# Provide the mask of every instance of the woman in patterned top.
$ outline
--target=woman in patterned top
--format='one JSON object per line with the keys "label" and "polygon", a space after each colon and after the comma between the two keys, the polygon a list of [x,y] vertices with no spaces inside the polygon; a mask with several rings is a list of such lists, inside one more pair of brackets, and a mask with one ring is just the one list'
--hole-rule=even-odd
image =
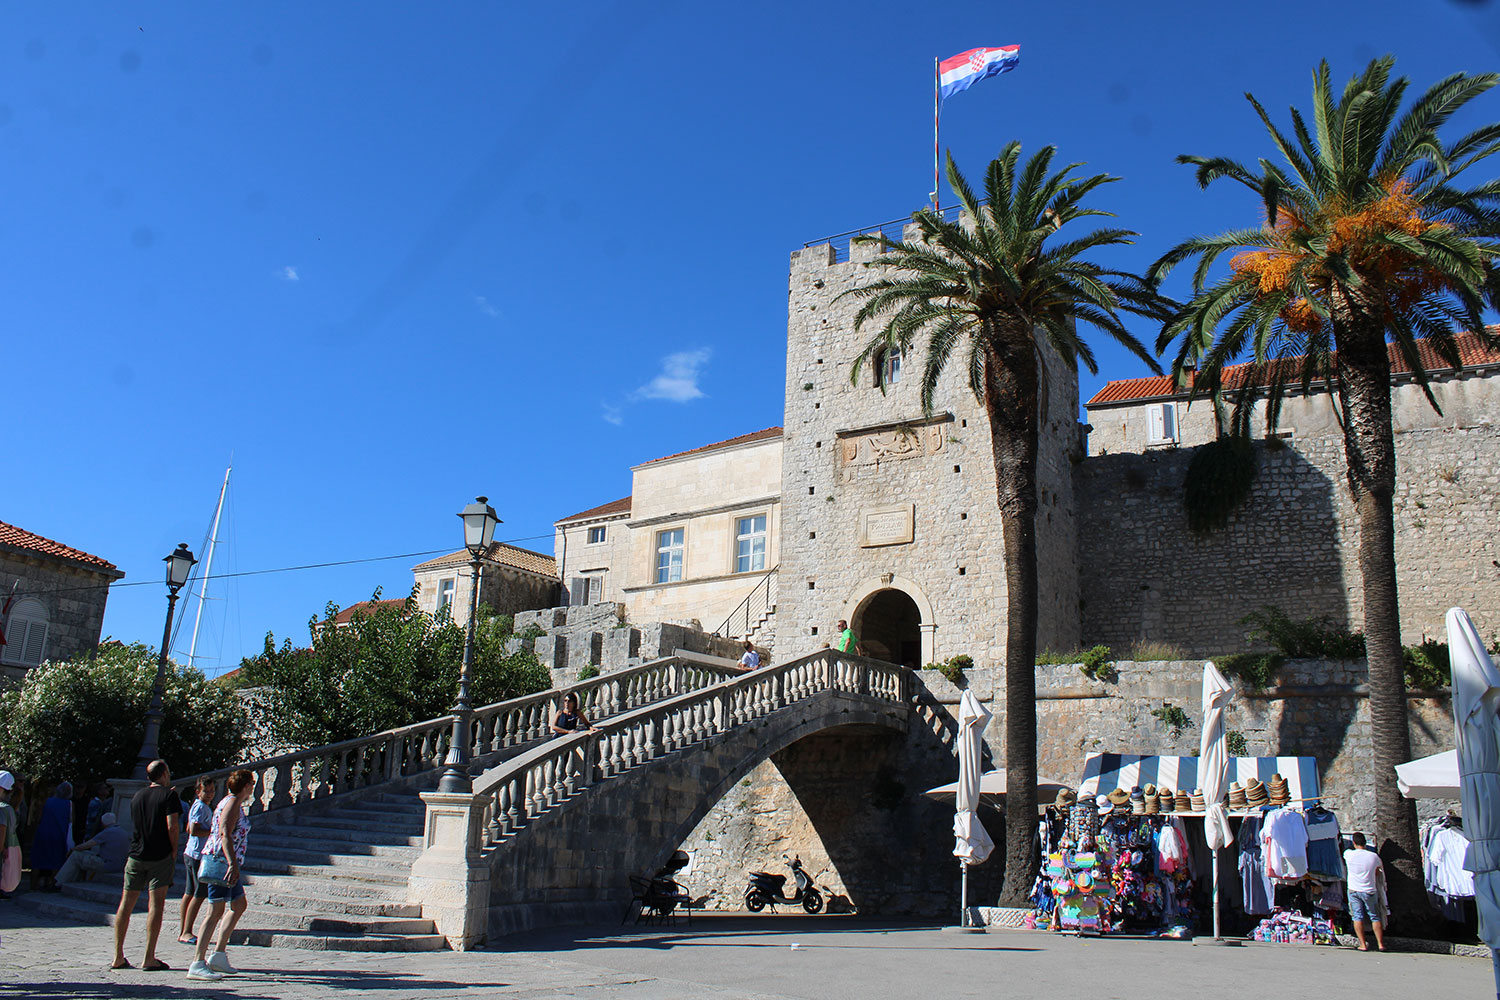
{"label": "woman in patterned top", "polygon": [[[254,789],[255,777],[249,770],[237,770],[230,775],[226,783],[228,794],[221,799],[213,815],[209,837],[203,849],[203,858],[221,854],[227,864],[226,885],[209,884],[206,897],[211,909],[198,938],[194,960],[187,973],[190,979],[216,980],[239,971],[229,964],[226,951],[228,940],[247,906],[240,870],[247,849],[250,820],[243,807]],[[205,956],[217,925],[218,932],[216,950],[205,962]],[[230,917],[220,923],[226,903],[230,904]]]}

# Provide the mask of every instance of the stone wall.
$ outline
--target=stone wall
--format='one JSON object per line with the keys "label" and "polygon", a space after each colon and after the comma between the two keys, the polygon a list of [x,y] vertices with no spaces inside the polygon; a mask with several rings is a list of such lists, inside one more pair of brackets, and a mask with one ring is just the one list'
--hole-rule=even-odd
{"label": "stone wall", "polygon": [[[97,645],[100,638],[110,582],[121,575],[117,571],[106,574],[92,572],[58,560],[31,556],[16,552],[0,553],[0,594],[15,596],[17,607],[23,600],[32,599],[40,602],[48,619],[47,637],[42,659],[56,661],[67,660]],[[21,674],[21,669],[3,665],[5,674]],[[7,663],[11,658],[0,651],[0,658]]]}
{"label": "stone wall", "polygon": [[[597,601],[616,602],[623,600],[623,590],[627,582],[626,572],[630,548],[629,532],[626,522],[628,512],[570,522],[555,527],[554,555],[561,579],[561,600],[570,603],[589,603],[587,594],[573,595],[572,590],[577,579],[595,577],[601,580]],[[591,543],[589,537],[591,531],[603,531],[604,541]]]}
{"label": "stone wall", "polygon": [[[539,608],[548,608],[558,603],[560,588],[558,579],[521,570],[492,561],[485,561],[481,573],[480,604],[489,606],[496,614],[514,614]],[[450,565],[414,571],[418,607],[430,614],[435,613],[440,584],[445,579],[455,581],[451,612],[453,620],[459,624],[467,624],[472,590],[471,572],[468,563],[456,563]]]}
{"label": "stone wall", "polygon": [[[1249,498],[1224,529],[1196,536],[1187,529],[1181,486],[1193,449],[1174,449],[1090,457],[1076,467],[1076,492],[1089,498],[1090,516],[1081,519],[1078,541],[1083,641],[1122,647],[1140,639],[1169,642],[1191,655],[1209,655],[1245,649],[1244,614],[1271,603],[1295,618],[1324,616],[1359,629],[1363,612],[1357,522],[1348,493],[1341,438],[1321,435],[1282,443],[1257,442],[1258,473]],[[1449,606],[1464,606],[1483,630],[1500,630],[1500,468],[1500,425],[1413,429],[1397,434],[1396,547],[1404,642],[1443,636],[1443,617]]]}
{"label": "stone wall", "polygon": [[[690,623],[651,622],[636,624],[626,622],[624,605],[606,602],[518,613],[515,618],[515,637],[509,641],[515,649],[527,640],[543,665],[551,670],[554,687],[575,683],[583,667],[594,666],[602,673],[609,673],[682,652],[714,656],[734,663],[742,653],[740,643],[708,633]],[[544,633],[530,640],[520,639],[520,634],[538,627]]]}

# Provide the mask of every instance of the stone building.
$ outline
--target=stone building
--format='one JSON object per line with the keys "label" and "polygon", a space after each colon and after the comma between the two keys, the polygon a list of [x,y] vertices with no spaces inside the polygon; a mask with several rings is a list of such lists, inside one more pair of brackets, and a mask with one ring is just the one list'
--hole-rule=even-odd
{"label": "stone building", "polygon": [[[481,579],[480,602],[500,614],[514,614],[521,611],[550,607],[558,603],[560,591],[556,562],[551,556],[495,541],[481,558]],[[467,550],[461,550],[418,564],[412,570],[417,591],[417,604],[425,613],[436,614],[443,606],[450,606],[452,618],[458,624],[467,624],[472,590],[470,556]]]}
{"label": "stone building", "polygon": [[114,564],[88,553],[0,521],[0,606],[4,606],[0,674],[15,677],[47,660],[67,660],[99,643],[110,583],[125,576]]}

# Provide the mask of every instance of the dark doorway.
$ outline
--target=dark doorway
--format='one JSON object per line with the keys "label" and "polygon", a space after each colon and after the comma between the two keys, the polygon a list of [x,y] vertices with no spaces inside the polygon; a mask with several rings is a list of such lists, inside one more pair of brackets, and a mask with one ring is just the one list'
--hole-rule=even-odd
{"label": "dark doorway", "polygon": [[921,655],[920,612],[915,602],[905,592],[895,589],[885,589],[877,592],[867,599],[855,614],[852,626],[869,656],[913,668],[919,668]]}

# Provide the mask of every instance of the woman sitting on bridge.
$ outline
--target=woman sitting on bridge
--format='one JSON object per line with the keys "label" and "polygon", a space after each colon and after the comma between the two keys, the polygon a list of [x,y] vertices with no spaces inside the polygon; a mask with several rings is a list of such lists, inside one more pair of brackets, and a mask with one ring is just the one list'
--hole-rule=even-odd
{"label": "woman sitting on bridge", "polygon": [[557,713],[551,723],[551,728],[554,734],[565,735],[583,729],[591,732],[595,731],[594,727],[582,712],[579,706],[579,701],[576,693],[570,693],[565,696],[562,710]]}

